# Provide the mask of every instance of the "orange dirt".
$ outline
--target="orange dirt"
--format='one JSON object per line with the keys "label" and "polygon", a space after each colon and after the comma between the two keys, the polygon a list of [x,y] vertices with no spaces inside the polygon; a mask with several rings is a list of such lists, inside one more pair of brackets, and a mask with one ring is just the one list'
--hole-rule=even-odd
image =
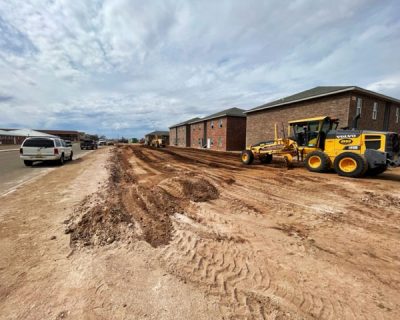
{"label": "orange dirt", "polygon": [[[391,170],[375,178],[353,179],[340,177],[335,174],[316,174],[299,167],[288,170],[279,162],[268,165],[243,166],[235,154],[176,148],[154,149],[138,146],[120,146],[110,154],[104,184],[81,197],[80,204],[68,212],[65,232],[69,234],[73,253],[66,262],[67,267],[82,264],[81,269],[94,268],[102,271],[86,278],[83,291],[87,295],[85,305],[76,311],[71,311],[72,304],[64,310],[77,318],[95,314],[93,318],[144,319],[382,319],[396,319],[400,311],[400,197],[399,187],[400,170]],[[107,282],[107,289],[103,286],[110,298],[94,311],[96,293],[85,289],[93,280]],[[12,302],[8,296],[27,280],[22,276],[2,294],[4,301]],[[175,296],[157,301],[150,283],[158,282],[157,288],[165,294],[173,291]],[[122,294],[129,307],[122,312],[115,305]],[[137,292],[139,297],[134,305],[131,296],[126,292]],[[123,271],[137,265],[138,274]],[[11,274],[15,273],[15,266],[11,263],[7,270]],[[167,311],[166,315],[159,310],[161,304]],[[14,202],[14,209],[20,204]]]}

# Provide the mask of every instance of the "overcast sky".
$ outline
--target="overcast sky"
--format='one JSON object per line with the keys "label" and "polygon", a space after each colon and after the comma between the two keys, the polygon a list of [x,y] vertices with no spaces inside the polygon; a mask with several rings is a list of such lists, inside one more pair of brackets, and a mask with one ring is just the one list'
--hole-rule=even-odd
{"label": "overcast sky", "polygon": [[400,0],[359,1],[355,0],[317,1],[312,0],[284,1],[234,1],[164,1],[122,0],[86,1],[56,0],[42,1],[0,0],[0,127],[63,129],[73,129],[113,136],[139,137],[152,129],[166,129],[172,124],[197,116],[202,116],[232,107],[251,108],[275,99],[320,85],[356,85],[400,98]]}

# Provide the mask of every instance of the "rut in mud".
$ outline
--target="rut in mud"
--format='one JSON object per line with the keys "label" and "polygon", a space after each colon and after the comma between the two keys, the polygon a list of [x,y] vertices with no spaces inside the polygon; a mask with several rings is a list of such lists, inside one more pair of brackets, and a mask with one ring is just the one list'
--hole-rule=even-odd
{"label": "rut in mud", "polygon": [[219,194],[218,189],[205,179],[191,176],[178,176],[167,179],[158,185],[148,186],[135,183],[137,179],[128,160],[131,153],[129,148],[114,150],[109,166],[110,177],[106,188],[93,196],[84,200],[76,210],[66,231],[71,234],[71,242],[73,246],[82,245],[86,246],[93,245],[106,245],[118,240],[130,241],[134,238],[143,239],[155,247],[170,243],[172,232],[172,225],[170,216],[176,213],[183,213],[185,208],[189,205],[189,201],[202,202],[218,198]]}
{"label": "rut in mud", "polygon": [[110,179],[105,189],[81,207],[71,221],[71,240],[73,245],[102,245],[114,241],[146,241],[153,246],[157,257],[171,274],[202,289],[209,294],[219,298],[221,311],[227,319],[331,319],[374,318],[391,319],[400,312],[400,266],[399,245],[400,217],[398,213],[400,197],[392,192],[400,180],[398,171],[383,175],[382,179],[349,179],[330,174],[314,174],[299,168],[288,170],[277,163],[271,166],[257,164],[250,167],[241,165],[236,155],[175,148],[158,150],[137,146],[123,146],[115,149],[110,166]]}

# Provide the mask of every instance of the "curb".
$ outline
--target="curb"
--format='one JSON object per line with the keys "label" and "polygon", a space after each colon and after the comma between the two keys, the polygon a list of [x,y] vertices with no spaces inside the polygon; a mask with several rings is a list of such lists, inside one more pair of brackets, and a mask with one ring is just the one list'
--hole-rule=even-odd
{"label": "curb", "polygon": [[18,149],[5,149],[1,150],[0,148],[0,152],[16,151],[20,150]]}

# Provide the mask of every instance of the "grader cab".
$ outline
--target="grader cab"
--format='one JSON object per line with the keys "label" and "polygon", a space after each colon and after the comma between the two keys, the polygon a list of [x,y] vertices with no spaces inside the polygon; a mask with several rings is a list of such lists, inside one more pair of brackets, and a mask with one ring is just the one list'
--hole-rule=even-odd
{"label": "grader cab", "polygon": [[313,172],[324,172],[333,169],[340,175],[351,177],[360,177],[365,174],[374,175],[382,173],[390,166],[400,166],[399,151],[399,137],[396,133],[351,129],[337,129],[339,120],[324,116],[320,117],[298,120],[289,122],[287,137],[283,133],[283,138],[278,138],[277,131],[277,126],[275,126],[275,139],[252,145],[242,152],[242,163],[251,164],[255,158],[264,163],[268,163],[272,161],[273,156],[283,157],[289,166],[295,159],[299,162],[304,162],[307,169]]}

